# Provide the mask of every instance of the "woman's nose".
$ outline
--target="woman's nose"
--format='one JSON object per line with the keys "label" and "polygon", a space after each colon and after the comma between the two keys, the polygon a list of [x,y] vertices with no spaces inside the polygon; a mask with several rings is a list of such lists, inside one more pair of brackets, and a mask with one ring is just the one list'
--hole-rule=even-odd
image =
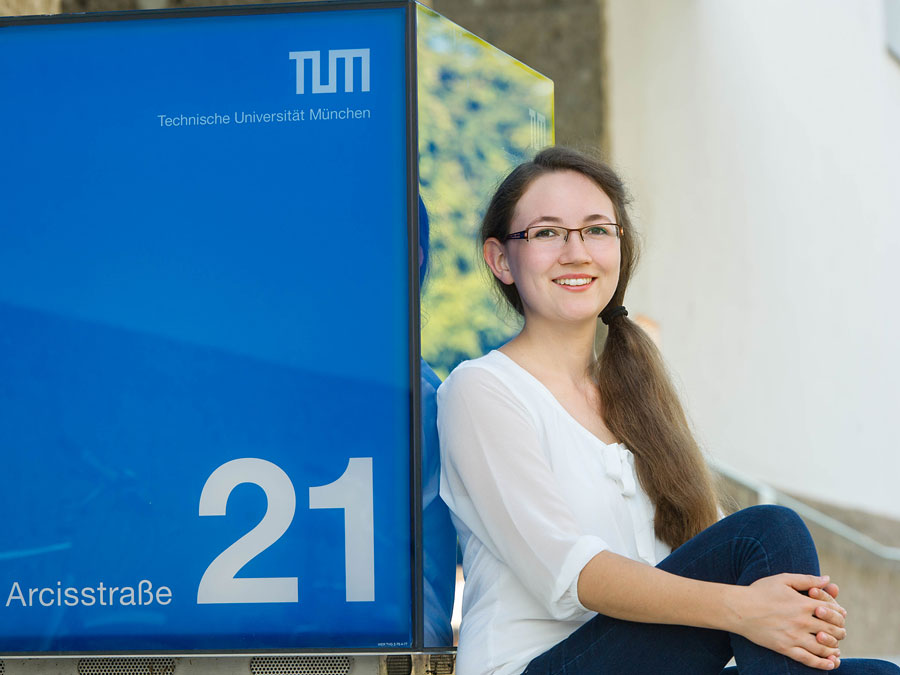
{"label": "woman's nose", "polygon": [[582,237],[580,232],[569,232],[566,240],[563,244],[560,253],[559,260],[563,263],[590,262],[592,257]]}

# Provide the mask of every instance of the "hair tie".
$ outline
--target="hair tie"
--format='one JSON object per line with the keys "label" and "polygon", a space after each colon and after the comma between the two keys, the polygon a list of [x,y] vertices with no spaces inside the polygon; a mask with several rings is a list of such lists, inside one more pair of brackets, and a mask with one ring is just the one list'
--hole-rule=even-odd
{"label": "hair tie", "polygon": [[609,325],[613,319],[621,315],[628,315],[627,309],[623,306],[615,306],[600,313],[599,317],[605,325]]}

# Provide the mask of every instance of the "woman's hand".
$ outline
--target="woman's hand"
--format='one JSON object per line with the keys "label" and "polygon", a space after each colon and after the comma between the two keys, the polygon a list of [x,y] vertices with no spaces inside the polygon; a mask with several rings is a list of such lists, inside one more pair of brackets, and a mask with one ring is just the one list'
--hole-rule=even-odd
{"label": "woman's hand", "polygon": [[[811,667],[830,671],[839,665],[839,651],[835,645],[847,635],[843,625],[843,615],[837,608],[832,595],[826,592],[818,599],[803,594],[813,589],[821,590],[828,585],[828,578],[797,574],[781,574],[760,579],[747,587],[740,587],[744,592],[742,600],[735,608],[738,614],[738,623],[733,630],[754,642]],[[821,640],[832,641],[835,646],[824,645]]]}

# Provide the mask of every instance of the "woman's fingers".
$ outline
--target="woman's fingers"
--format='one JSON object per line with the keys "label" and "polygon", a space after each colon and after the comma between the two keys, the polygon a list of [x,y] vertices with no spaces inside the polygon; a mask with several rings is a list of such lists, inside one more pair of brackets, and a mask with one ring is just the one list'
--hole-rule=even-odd
{"label": "woman's fingers", "polygon": [[784,654],[802,664],[810,667],[825,670],[834,670],[838,665],[834,659],[820,657],[800,647],[793,647]]}
{"label": "woman's fingers", "polygon": [[845,616],[841,613],[831,606],[825,605],[821,605],[815,608],[814,613],[815,616],[820,619],[841,628],[845,628]]}
{"label": "woman's fingers", "polygon": [[[839,641],[844,639],[846,636],[846,629],[831,622],[813,617],[810,625],[809,623],[809,633],[814,636],[822,632],[832,636]],[[818,612],[818,607],[816,611]]]}
{"label": "woman's fingers", "polygon": [[[845,620],[847,613],[846,609],[839,605],[835,599],[839,591],[838,585],[830,582],[821,587],[813,586],[808,589],[807,593],[810,598],[828,603],[828,605],[816,607],[814,611],[815,617],[844,630],[836,630],[830,627],[824,630],[819,630],[815,634],[818,643],[827,647],[837,647],[838,642],[846,637]],[[809,582],[808,578],[804,580],[800,579],[800,584]],[[832,657],[837,659],[839,664],[839,657]],[[793,585],[796,589],[796,580]]]}
{"label": "woman's fingers", "polygon": [[806,665],[822,669],[834,669],[840,665],[840,650],[835,648],[825,646],[813,640],[808,641],[803,641],[799,646],[801,651],[794,651],[787,654],[796,660],[800,661]]}
{"label": "woman's fingers", "polygon": [[815,604],[811,609],[812,620],[818,619],[821,623],[813,623],[810,633],[814,635],[822,630],[840,640],[847,636],[844,627],[846,611],[836,603],[832,596],[821,588],[827,584],[829,577],[809,575],[784,573],[776,576],[779,580],[794,589],[801,592],[806,591]]}
{"label": "woman's fingers", "polygon": [[836,599],[839,593],[839,588],[837,584],[830,582],[821,589],[830,595],[832,599]]}
{"label": "woman's fingers", "polygon": [[[846,631],[847,630],[830,626],[824,629],[822,623],[817,626],[813,626],[810,632],[810,636],[817,636],[821,634],[827,635],[837,642],[846,638]],[[830,647],[837,647],[837,644],[826,644],[820,640],[819,642],[824,645]]]}
{"label": "woman's fingers", "polygon": [[823,631],[819,631],[816,635],[816,640],[821,644],[827,647],[836,648],[838,647],[839,641],[837,638]]}
{"label": "woman's fingers", "polygon": [[827,575],[819,576],[800,574],[783,573],[775,576],[780,578],[788,585],[798,591],[808,591],[813,588],[821,588],[825,586],[829,583],[830,579]]}
{"label": "woman's fingers", "polygon": [[840,612],[846,617],[847,613],[846,609],[841,606],[836,600],[834,595],[829,592],[829,587],[833,587],[832,589],[837,594],[837,588],[836,584],[829,584],[824,588],[811,588],[808,592],[809,597],[827,602],[835,607],[835,609]]}
{"label": "woman's fingers", "polygon": [[[814,615],[818,618],[839,627],[845,628],[846,610],[837,603],[831,593],[837,594],[839,590],[836,584],[829,584],[822,588],[811,588],[808,593],[809,597],[830,603],[826,606],[820,606],[815,609]],[[837,647],[838,641],[846,637],[846,631],[833,635],[829,632],[821,630],[816,633],[816,638],[819,643],[828,647]]]}

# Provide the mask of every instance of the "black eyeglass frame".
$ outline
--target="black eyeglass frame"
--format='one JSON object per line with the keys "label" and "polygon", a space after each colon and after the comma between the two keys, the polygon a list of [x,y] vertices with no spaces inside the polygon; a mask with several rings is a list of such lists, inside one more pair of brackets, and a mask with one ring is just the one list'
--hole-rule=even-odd
{"label": "black eyeglass frame", "polygon": [[587,243],[584,236],[584,231],[596,227],[612,228],[615,232],[615,238],[621,239],[623,231],[622,227],[615,223],[598,223],[580,228],[566,228],[561,226],[551,225],[534,225],[523,230],[506,235],[504,241],[516,239],[522,239],[529,243],[528,232],[531,230],[554,229],[567,231],[562,243],[567,243],[570,232],[579,232],[583,242]]}

